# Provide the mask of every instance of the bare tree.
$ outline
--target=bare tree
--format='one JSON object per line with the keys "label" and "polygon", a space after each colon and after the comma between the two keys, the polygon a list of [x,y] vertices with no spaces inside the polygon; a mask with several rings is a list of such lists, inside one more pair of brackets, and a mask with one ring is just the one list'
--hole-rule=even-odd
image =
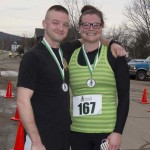
{"label": "bare tree", "polygon": [[17,43],[19,46],[17,49],[18,54],[21,55],[19,54],[24,54],[24,52],[28,51],[30,49],[34,46],[35,42],[35,41],[34,37],[31,37],[30,34],[26,33],[22,33],[21,37],[19,41],[17,41]]}
{"label": "bare tree", "polygon": [[147,33],[147,34],[150,39],[150,0],[133,0],[131,4],[125,7],[125,11],[124,15],[128,18],[129,22],[128,23],[128,28],[134,33],[143,32]]}
{"label": "bare tree", "polygon": [[133,38],[128,31],[126,27],[126,24],[122,24],[119,26],[115,27],[115,26],[111,28],[110,28],[106,31],[105,32],[105,36],[108,38],[112,38],[118,41],[126,50],[127,52],[128,50],[128,45],[130,45],[131,41],[132,43]]}
{"label": "bare tree", "polygon": [[125,7],[124,15],[127,17],[128,21],[126,24],[126,31],[127,31],[129,36],[130,36],[132,40],[128,46],[128,49],[130,52],[131,57],[136,58],[143,58],[150,54],[149,52],[150,38],[150,0],[133,0],[129,5]]}

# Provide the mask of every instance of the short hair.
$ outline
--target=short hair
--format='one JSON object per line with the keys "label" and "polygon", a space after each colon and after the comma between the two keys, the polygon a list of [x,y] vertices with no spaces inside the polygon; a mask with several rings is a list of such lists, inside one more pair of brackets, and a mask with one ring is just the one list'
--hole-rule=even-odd
{"label": "short hair", "polygon": [[94,14],[98,16],[101,20],[101,24],[103,28],[104,27],[104,23],[103,14],[100,10],[93,6],[89,5],[87,5],[83,6],[83,8],[81,10],[81,15],[79,19],[79,27],[81,25],[82,21],[82,17],[85,15],[90,14]]}
{"label": "short hair", "polygon": [[68,10],[64,7],[60,5],[54,5],[52,6],[47,10],[45,18],[46,18],[47,15],[49,11],[53,10],[65,13],[65,14],[69,15]]}

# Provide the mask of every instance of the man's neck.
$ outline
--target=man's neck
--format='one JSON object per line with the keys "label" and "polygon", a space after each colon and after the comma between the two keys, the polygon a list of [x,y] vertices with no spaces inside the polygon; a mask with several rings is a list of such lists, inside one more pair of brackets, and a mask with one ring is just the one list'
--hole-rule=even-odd
{"label": "man's neck", "polygon": [[55,41],[53,41],[49,38],[45,36],[44,37],[46,41],[47,41],[51,48],[58,48],[56,49],[60,48],[60,43]]}

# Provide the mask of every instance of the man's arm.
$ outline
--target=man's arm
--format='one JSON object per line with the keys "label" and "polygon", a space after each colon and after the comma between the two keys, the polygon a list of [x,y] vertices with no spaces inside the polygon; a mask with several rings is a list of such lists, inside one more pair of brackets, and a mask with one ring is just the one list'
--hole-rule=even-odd
{"label": "man's arm", "polygon": [[112,39],[108,39],[104,38],[101,37],[100,40],[101,43],[107,46],[109,46],[110,43]]}
{"label": "man's arm", "polygon": [[121,57],[126,55],[126,52],[124,48],[117,43],[112,39],[100,38],[101,43],[109,47],[110,47],[111,52],[114,58]]}
{"label": "man's arm", "polygon": [[27,88],[22,87],[18,87],[17,90],[17,106],[21,120],[26,131],[30,138],[32,142],[32,150],[46,150],[43,144],[42,144],[40,136],[36,125],[33,113],[33,110],[31,104],[31,98],[33,94],[33,91]]}
{"label": "man's arm", "polygon": [[[110,47],[111,52],[114,58],[121,57],[126,55],[126,52],[124,48],[118,44],[112,39],[100,38],[100,42],[104,45]],[[77,39],[82,43],[83,43],[82,39]]]}

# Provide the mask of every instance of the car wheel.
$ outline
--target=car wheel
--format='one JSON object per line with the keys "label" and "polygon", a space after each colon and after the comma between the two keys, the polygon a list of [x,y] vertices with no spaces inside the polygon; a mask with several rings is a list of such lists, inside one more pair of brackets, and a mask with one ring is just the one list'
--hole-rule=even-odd
{"label": "car wheel", "polygon": [[137,80],[141,80],[141,81],[146,79],[146,71],[141,70],[137,72],[136,77]]}

